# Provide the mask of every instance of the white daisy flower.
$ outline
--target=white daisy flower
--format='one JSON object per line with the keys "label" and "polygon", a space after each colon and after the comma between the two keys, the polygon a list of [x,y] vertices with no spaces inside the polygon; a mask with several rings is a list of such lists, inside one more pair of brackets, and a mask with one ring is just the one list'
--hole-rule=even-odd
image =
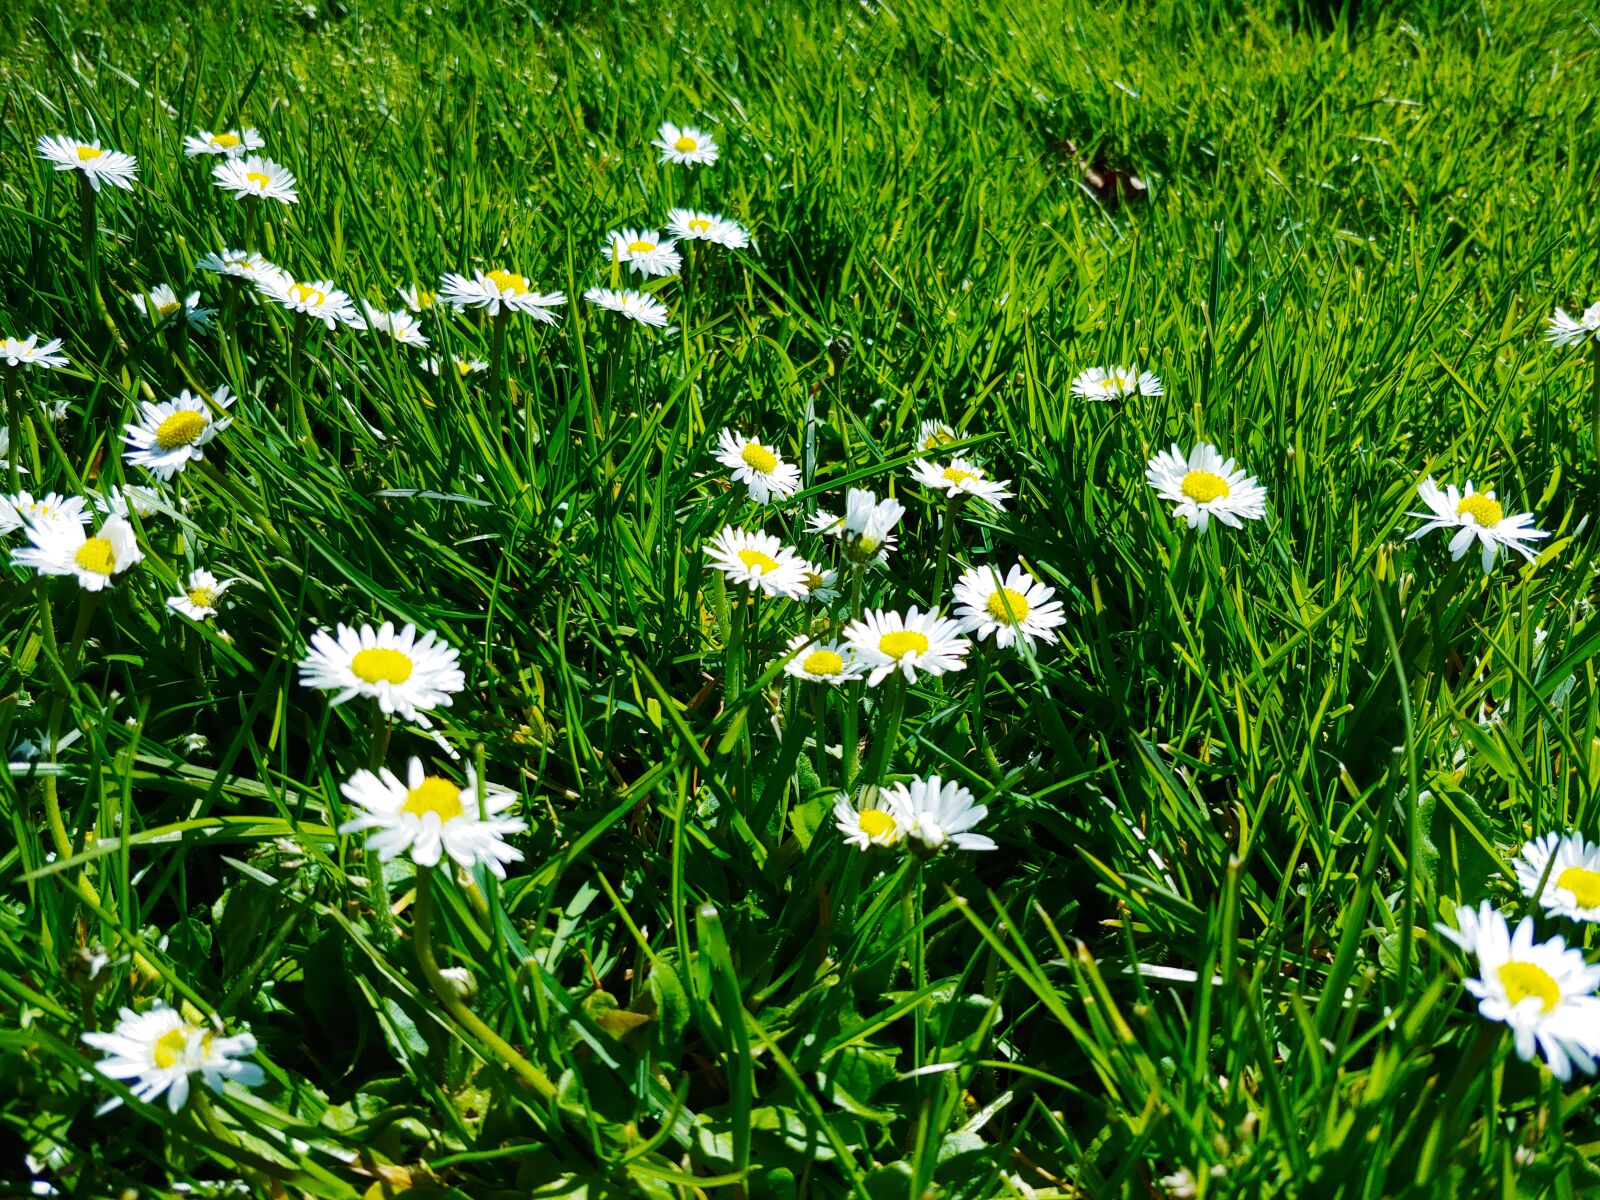
{"label": "white daisy flower", "polygon": [[405,783],[386,767],[376,775],[367,770],[357,771],[340,789],[345,798],[362,810],[337,828],[340,833],[378,830],[365,843],[385,863],[407,851],[418,866],[434,867],[445,854],[465,870],[485,865],[497,878],[505,879],[505,864],[521,860],[525,855],[503,839],[528,828],[521,818],[500,815],[516,803],[516,794],[505,788],[486,783],[481,812],[475,773],[470,767],[465,788],[444,777],[427,774],[421,761],[412,757]]}
{"label": "white daisy flower", "polygon": [[748,437],[726,428],[719,433],[719,443],[715,458],[732,472],[732,483],[746,483],[749,496],[759,504],[767,504],[775,498],[787,497],[799,489],[800,473],[798,466],[784,462],[777,452],[762,443],[758,437]]}
{"label": "white daisy flower", "polygon": [[293,282],[282,269],[264,258],[260,253],[226,248],[219,252],[209,253],[198,260],[197,267],[216,274],[254,282],[265,279],[285,279],[289,282]]}
{"label": "white daisy flower", "polygon": [[903,841],[907,831],[900,811],[891,806],[888,795],[880,789],[870,803],[864,796],[854,801],[842,792],[836,799],[834,810],[835,824],[847,844],[864,851],[874,846],[892,847]]}
{"label": "white daisy flower", "polygon": [[1463,494],[1452,484],[1442,490],[1430,476],[1418,486],[1418,495],[1430,511],[1407,513],[1424,520],[1425,524],[1409,535],[1408,541],[1438,529],[1456,530],[1449,544],[1452,559],[1459,561],[1470,549],[1475,539],[1482,545],[1481,563],[1484,573],[1490,572],[1499,551],[1503,548],[1515,551],[1531,562],[1537,558],[1537,552],[1526,543],[1549,537],[1549,533],[1532,527],[1533,515],[1526,512],[1507,516],[1493,491],[1476,492],[1470,479]]}
{"label": "white daisy flower", "polygon": [[[12,465],[10,459],[11,449],[9,428],[0,428],[0,471],[9,472]],[[18,465],[17,469],[19,474],[28,474],[26,469]]]}
{"label": "white daisy flower", "polygon": [[1051,643],[1057,640],[1054,629],[1066,622],[1061,603],[1052,599],[1056,592],[1027,573],[1016,563],[1002,581],[992,567],[978,566],[967,569],[954,585],[955,619],[962,632],[973,633],[981,640],[993,636],[996,647],[1007,648],[1021,640],[1032,650],[1036,639]]}
{"label": "white daisy flower", "polygon": [[37,155],[52,163],[56,171],[79,171],[97,193],[103,182],[130,191],[139,166],[134,156],[121,152],[102,148],[98,140],[84,142],[64,136],[41,136],[37,143]]}
{"label": "white daisy flower", "polygon": [[935,419],[925,419],[920,422],[916,439],[916,445],[919,450],[926,452],[934,451],[961,440],[960,436],[950,425]]}
{"label": "white daisy flower", "polygon": [[298,203],[297,182],[293,174],[277,163],[263,156],[253,155],[242,160],[230,158],[219,164],[211,171],[214,185],[232,193],[237,200],[257,200],[272,199],[284,204]]}
{"label": "white daisy flower", "polygon": [[567,302],[563,292],[540,293],[535,290],[528,277],[501,268],[486,273],[478,269],[471,280],[460,274],[447,273],[441,277],[439,296],[459,310],[477,307],[486,309],[491,316],[497,316],[503,307],[509,311],[523,312],[547,324],[555,324],[558,317],[550,310]]}
{"label": "white daisy flower", "polygon": [[84,590],[97,592],[108,586],[114,578],[143,558],[131,525],[121,517],[108,517],[94,536],[89,536],[84,527],[75,520],[28,521],[23,524],[31,545],[12,551],[12,565],[33,569],[42,576],[74,576]]}
{"label": "white daisy flower", "polygon": [[[154,488],[127,485],[110,487],[92,500],[95,510],[103,514],[114,515],[127,519],[132,513],[142,519],[149,519],[161,513],[164,500],[162,493]],[[85,512],[80,519],[86,523],[89,517]]]}
{"label": "white daisy flower", "polygon": [[627,289],[619,290],[593,286],[584,293],[585,300],[598,306],[620,314],[629,319],[654,327],[663,328],[667,326],[670,314],[665,305],[646,293]]}
{"label": "white daisy flower", "polygon": [[[463,378],[473,374],[480,373],[487,370],[489,365],[486,360],[452,355],[452,362],[457,374]],[[442,361],[436,357],[431,357],[423,361],[423,367],[434,375],[439,375],[442,367]]]}
{"label": "white daisy flower", "polygon": [[1463,905],[1456,910],[1457,930],[1439,924],[1439,931],[1478,960],[1479,976],[1464,980],[1467,990],[1478,999],[1480,1016],[1512,1027],[1517,1055],[1528,1062],[1541,1052],[1554,1075],[1563,1082],[1571,1078],[1573,1065],[1592,1075],[1600,1052],[1600,998],[1593,994],[1600,981],[1600,966],[1590,965],[1581,950],[1568,947],[1560,936],[1535,944],[1533,919],[1525,916],[1512,933],[1505,917],[1487,900],[1475,911]]}
{"label": "white daisy flower", "polygon": [[830,568],[825,568],[807,561],[802,563],[804,580],[807,591],[805,599],[814,602],[828,604],[838,599],[841,594],[841,590],[838,585],[838,570]]}
{"label": "white daisy flower", "polygon": [[365,325],[348,295],[326,280],[309,283],[297,282],[285,272],[270,276],[258,276],[256,282],[259,293],[288,310],[322,321],[330,331],[339,322],[359,330]]}
{"label": "white daisy flower", "polygon": [[42,413],[47,420],[54,424],[62,424],[70,414],[71,408],[70,402],[64,399],[51,401],[40,399],[39,406]]}
{"label": "white daisy flower", "polygon": [[264,141],[255,127],[215,133],[203,130],[194,135],[187,135],[184,139],[184,150],[186,157],[223,156],[232,159],[241,157],[264,146]]}
{"label": "white daisy flower", "polygon": [[731,249],[745,249],[751,244],[748,232],[736,222],[717,214],[682,208],[673,208],[668,215],[667,229],[678,239],[689,241],[705,241]]}
{"label": "white daisy flower", "polygon": [[627,264],[633,272],[646,277],[675,275],[681,270],[681,257],[672,240],[663,241],[658,231],[625,229],[608,233],[606,240],[606,260],[619,264]]}
{"label": "white daisy flower", "polygon": [[906,836],[927,850],[937,852],[948,844],[962,850],[981,851],[998,849],[996,844],[989,836],[968,832],[988,815],[987,807],[975,803],[974,793],[955,782],[943,782],[937,774],[923,779],[913,779],[909,785],[897,783],[883,790],[881,798],[902,825]]}
{"label": "white daisy flower", "polygon": [[[106,1077],[128,1082],[135,1097],[150,1103],[165,1093],[169,1110],[175,1113],[182,1109],[189,1095],[191,1076],[197,1074],[213,1092],[221,1094],[229,1078],[247,1087],[259,1086],[266,1078],[260,1066],[239,1060],[255,1052],[257,1042],[249,1032],[222,1038],[213,1028],[188,1022],[181,1013],[161,1002],[142,1014],[125,1007],[115,1028],[108,1032],[86,1032],[82,1041],[107,1056],[94,1065]],[[101,1108],[102,1113],[116,1106],[117,1100]]]}
{"label": "white daisy flower", "polygon": [[874,493],[866,489],[850,488],[847,493],[845,514],[841,523],[840,535],[845,538],[847,555],[859,562],[874,557],[885,560],[897,541],[893,530],[906,511],[902,503],[893,498],[878,499]]}
{"label": "white daisy flower", "polygon": [[1266,493],[1256,480],[1238,469],[1233,459],[1223,459],[1214,446],[1200,442],[1187,458],[1176,443],[1149,461],[1146,475],[1148,484],[1164,499],[1177,504],[1174,513],[1200,532],[1205,532],[1212,517],[1231,527],[1239,528],[1244,520],[1264,517]]}
{"label": "white daisy flower", "polygon": [[1071,392],[1082,399],[1093,401],[1112,401],[1135,395],[1154,396],[1162,395],[1164,390],[1162,381],[1150,371],[1141,372],[1136,366],[1091,367],[1072,379]]}
{"label": "white daisy flower", "polygon": [[870,669],[868,685],[876,686],[894,672],[899,671],[908,682],[914,681],[919,671],[934,676],[964,669],[970,645],[954,621],[932,612],[924,613],[913,607],[905,614],[884,610],[870,611],[844,628],[843,638]]}
{"label": "white daisy flower", "polygon": [[792,549],[783,546],[776,537],[757,531],[747,531],[728,525],[705,548],[710,567],[722,571],[731,584],[741,584],[768,595],[780,595],[803,600],[806,595],[805,564]]}
{"label": "white daisy flower", "polygon": [[142,402],[139,422],[125,426],[125,462],[145,468],[162,481],[169,480],[190,462],[204,460],[203,449],[216,435],[231,424],[231,418],[217,415],[216,410],[231,407],[234,398],[225,384],[213,393],[211,403],[185,390],[178,396],[160,403]]}
{"label": "white daisy flower", "polygon": [[69,358],[59,352],[63,342],[59,337],[40,344],[39,338],[43,335],[33,334],[25,339],[16,339],[8,337],[0,337],[0,359],[4,359],[6,367],[15,367],[22,365],[51,369],[68,366]]}
{"label": "white daisy flower", "polygon": [[719,148],[711,137],[692,127],[680,127],[668,120],[660,126],[657,138],[651,143],[661,150],[659,162],[686,165],[712,165],[719,159]]}
{"label": "white daisy flower", "polygon": [[1600,303],[1595,303],[1587,308],[1579,318],[1574,318],[1558,307],[1549,321],[1546,335],[1548,341],[1556,345],[1568,345],[1578,343],[1592,338],[1600,340]]}
{"label": "white daisy flower", "polygon": [[30,492],[23,491],[11,496],[0,496],[0,534],[8,534],[28,524],[74,523],[81,527],[88,524],[91,519],[83,497],[67,496],[54,492],[36,498]]}
{"label": "white daisy flower", "polygon": [[200,306],[201,292],[194,291],[181,300],[170,286],[163,284],[154,288],[147,294],[136,294],[131,297],[134,305],[155,325],[162,325],[180,318],[185,319],[191,328],[197,331],[209,330],[213,323],[214,310]]}
{"label": "white daisy flower", "polygon": [[788,657],[784,670],[791,677],[833,685],[837,685],[859,677],[865,670],[850,648],[835,641],[821,640],[802,634],[789,639],[784,652]]}
{"label": "white daisy flower", "polygon": [[431,630],[418,637],[414,626],[408,623],[397,632],[392,622],[386,621],[376,629],[367,623],[356,629],[339,623],[334,634],[319,630],[311,637],[307,655],[299,665],[301,685],[336,692],[331,702],[335,706],[359,695],[375,698],[383,714],[397,714],[428,729],[431,723],[418,710],[448,706],[465,685],[457,650],[440,641]]}
{"label": "white daisy flower", "polygon": [[1546,911],[1581,922],[1600,922],[1600,844],[1591,843],[1578,833],[1560,834],[1549,833],[1525,844],[1513,864],[1523,895],[1536,900]]}
{"label": "white daisy flower", "polygon": [[398,344],[425,349],[430,343],[423,333],[418,318],[408,311],[385,311],[363,302],[367,329],[389,334]]}
{"label": "white daisy flower", "polygon": [[1013,494],[1005,488],[1009,480],[994,481],[988,478],[984,469],[968,459],[956,458],[950,464],[942,466],[934,462],[922,460],[912,464],[913,477],[928,488],[944,492],[952,499],[961,496],[975,496],[998,508],[1003,508],[1003,501]]}
{"label": "white daisy flower", "polygon": [[435,292],[426,290],[419,287],[410,287],[395,289],[405,308],[414,313],[420,314],[435,307],[439,299]]}
{"label": "white daisy flower", "polygon": [[819,509],[806,517],[807,530],[814,535],[833,537],[842,537],[844,533],[844,519],[837,514],[827,510]]}
{"label": "white daisy flower", "polygon": [[185,591],[167,599],[166,604],[169,609],[196,621],[201,621],[216,614],[221,596],[233,584],[233,580],[219,581],[208,569],[196,569],[190,573]]}

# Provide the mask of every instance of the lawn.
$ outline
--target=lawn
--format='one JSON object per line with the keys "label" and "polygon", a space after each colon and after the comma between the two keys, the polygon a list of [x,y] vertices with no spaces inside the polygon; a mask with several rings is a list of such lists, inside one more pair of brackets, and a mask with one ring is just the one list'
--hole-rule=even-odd
{"label": "lawn", "polygon": [[1594,1071],[1600,1050],[1600,752],[1600,340],[1600,25],[1555,0],[1367,4],[678,0],[627,4],[217,0],[24,4],[0,11],[0,338],[0,390],[0,822],[0,1195],[465,1200],[988,1200],[993,1197],[1579,1197],[1600,1189]]}

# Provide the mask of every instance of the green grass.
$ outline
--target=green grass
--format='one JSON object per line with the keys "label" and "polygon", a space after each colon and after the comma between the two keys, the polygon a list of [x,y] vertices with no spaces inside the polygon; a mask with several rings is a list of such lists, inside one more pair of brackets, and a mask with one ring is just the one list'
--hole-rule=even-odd
{"label": "green grass", "polygon": [[[1600,38],[1594,18],[1561,2],[1378,6],[1013,3],[506,5],[348,0],[315,9],[224,0],[0,12],[0,334],[65,336],[69,371],[1,374],[34,491],[146,482],[119,454],[139,399],[229,384],[236,421],[174,485],[183,515],[142,522],[143,560],[90,611],[72,581],[0,575],[0,747],[70,729],[58,779],[0,772],[0,1191],[25,1192],[28,1154],[66,1196],[174,1196],[176,1184],[242,1180],[260,1197],[1162,1197],[1186,1170],[1208,1196],[1584,1196],[1600,1185],[1593,1085],[1523,1063],[1460,989],[1461,959],[1429,931],[1458,901],[1524,908],[1506,864],[1530,834],[1600,827],[1600,698],[1589,355],[1542,343],[1548,313],[1599,299]],[[757,646],[729,646],[730,611],[699,550],[729,520],[822,552],[802,518],[855,481],[908,504],[890,569],[866,576],[869,605],[927,607],[963,564],[1024,562],[1067,603],[1061,643],[912,687],[886,773],[956,778],[988,805],[993,854],[856,855],[831,828],[842,764],[806,737],[811,697],[762,670],[815,610],[764,604]],[[315,325],[303,355],[312,442],[300,439],[283,314],[246,303],[209,337],[146,331],[127,297],[159,282],[221,295],[196,258],[247,241],[243,211],[180,154],[183,133],[248,123],[301,182],[300,204],[267,214],[252,250],[378,303],[443,271],[507,265],[575,298],[602,276],[600,237],[689,200],[745,221],[760,252],[696,260],[692,292],[661,286],[683,334],[633,331],[574,301],[556,329],[512,321],[506,387],[427,376],[406,349]],[[523,859],[504,884],[437,885],[432,946],[477,980],[470,1010],[556,1087],[549,1096],[436,1000],[417,961],[412,867],[365,856],[337,786],[373,755],[373,708],[299,688],[293,667],[318,626],[412,620],[460,649],[469,687],[438,718],[442,736],[521,796]],[[159,997],[252,1029],[267,1082],[179,1112],[129,1101],[109,1115],[80,1034]],[[1405,542],[1424,475],[1489,487],[1552,533],[1536,564],[1452,565],[1441,537]],[[1266,520],[1195,537],[1143,482],[1149,455],[1205,436],[1269,488]],[[947,420],[1017,493],[1005,510],[964,513],[941,573],[939,509],[907,474],[921,419]],[[75,187],[32,154],[54,132],[97,137],[140,158],[138,189],[101,194],[97,257],[113,338],[88,289]],[[724,425],[760,432],[813,469],[800,500],[758,515],[709,455]],[[1070,398],[1078,370],[1134,358],[1167,381],[1164,397],[1107,407]],[[723,142],[723,161],[694,171],[657,166],[648,143],[660,119],[702,123]],[[241,579],[205,628],[163,608],[191,564]],[[1117,205],[1090,188],[1068,149],[1146,180],[1149,198]],[[485,325],[426,318],[434,350],[489,355]],[[869,759],[885,717],[869,690],[856,727]],[[440,752],[402,724],[386,761]],[[74,855],[59,855],[46,818],[53,788]],[[823,741],[839,743],[850,693],[830,698]],[[80,951],[100,945],[112,965],[87,984]]]}

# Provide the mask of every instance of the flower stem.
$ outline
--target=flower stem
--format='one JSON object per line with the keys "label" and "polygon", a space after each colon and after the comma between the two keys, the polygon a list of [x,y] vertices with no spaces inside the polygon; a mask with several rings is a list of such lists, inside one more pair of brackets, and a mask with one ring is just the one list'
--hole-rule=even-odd
{"label": "flower stem", "polygon": [[309,446],[314,440],[314,435],[309,419],[302,388],[302,363],[305,343],[308,331],[308,318],[306,314],[296,312],[292,329],[288,371],[294,415],[303,441]]}
{"label": "flower stem", "polygon": [[119,347],[126,351],[127,347],[105,302],[100,288],[97,227],[97,201],[98,193],[85,176],[80,176],[80,209],[82,249],[90,298],[106,327]]}
{"label": "flower stem", "polygon": [[544,1072],[525,1058],[467,1007],[461,996],[442,975],[436,961],[431,942],[433,867],[419,868],[416,879],[417,897],[414,918],[414,939],[417,958],[424,976],[444,1008],[460,1026],[474,1035],[497,1056],[504,1065],[548,1102],[556,1097],[556,1089]]}
{"label": "flower stem", "polygon": [[865,783],[881,785],[893,758],[894,748],[899,736],[908,685],[898,670],[885,682],[883,699],[880,704],[868,762],[859,779],[854,782],[856,786]]}
{"label": "flower stem", "polygon": [[955,518],[962,498],[960,493],[952,492],[946,504],[938,554],[935,565],[933,594],[927,611],[937,612],[943,607],[944,586],[954,535]]}
{"label": "flower stem", "polygon": [[507,338],[510,310],[503,306],[491,317],[491,394],[497,403],[504,407],[506,403],[506,391],[507,381],[506,368]]}
{"label": "flower stem", "polygon": [[1591,429],[1592,439],[1596,455],[1600,458],[1600,341],[1596,341],[1593,359],[1592,407]]}

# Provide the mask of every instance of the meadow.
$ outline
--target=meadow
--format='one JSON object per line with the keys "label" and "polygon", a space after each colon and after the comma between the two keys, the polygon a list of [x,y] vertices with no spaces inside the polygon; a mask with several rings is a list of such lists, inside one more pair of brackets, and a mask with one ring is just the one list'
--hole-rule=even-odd
{"label": "meadow", "polygon": [[644,1],[622,4],[91,1],[0,10],[0,751],[0,1196],[495,1200],[1186,1197],[1580,1197],[1600,1190],[1600,944],[1600,623],[1593,600],[1600,547],[1600,26],[1556,0],[1181,4]]}

